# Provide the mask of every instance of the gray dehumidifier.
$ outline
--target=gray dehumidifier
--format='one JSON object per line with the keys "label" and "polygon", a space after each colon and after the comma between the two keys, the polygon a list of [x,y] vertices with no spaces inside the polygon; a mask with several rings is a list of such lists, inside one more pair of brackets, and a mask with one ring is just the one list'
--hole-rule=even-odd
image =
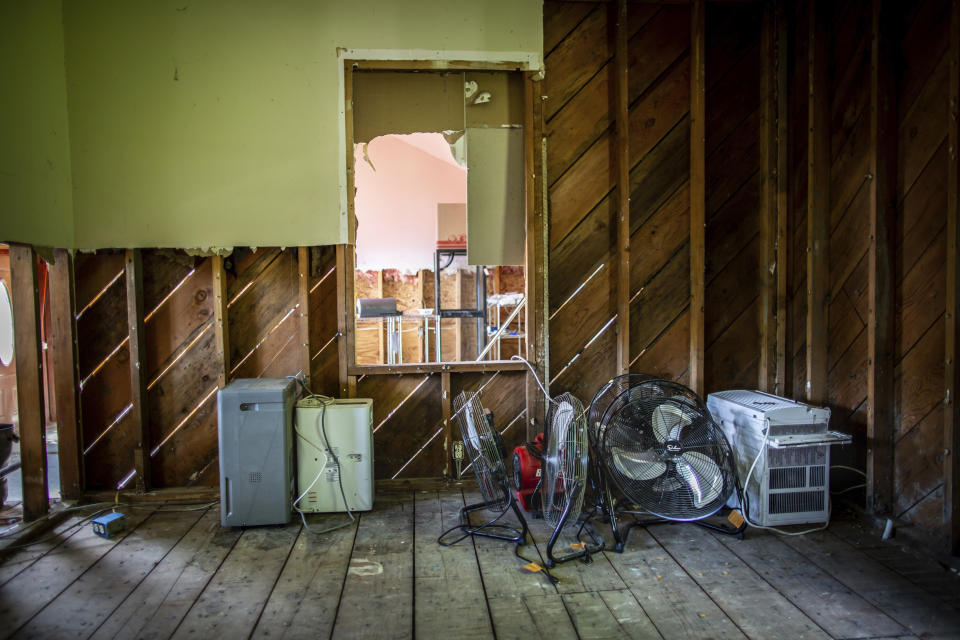
{"label": "gray dehumidifier", "polygon": [[291,379],[237,379],[218,392],[218,416],[221,511],[221,525],[226,526],[242,526],[284,524],[291,520],[295,475],[293,455],[293,411],[296,395],[295,381]]}

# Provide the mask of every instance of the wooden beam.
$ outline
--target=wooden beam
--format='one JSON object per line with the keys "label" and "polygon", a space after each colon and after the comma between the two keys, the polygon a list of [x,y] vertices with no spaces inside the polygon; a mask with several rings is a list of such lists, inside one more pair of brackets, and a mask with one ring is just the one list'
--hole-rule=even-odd
{"label": "wooden beam", "polygon": [[441,60],[369,60],[351,59],[346,61],[348,66],[359,70],[412,71],[520,71],[528,69],[530,65],[526,62],[508,62]]}
{"label": "wooden beam", "polygon": [[960,449],[960,411],[956,397],[957,389],[960,382],[960,296],[957,291],[960,286],[960,221],[960,140],[960,0],[951,0],[949,57],[950,63],[948,135],[947,218],[946,328],[945,425],[944,433],[945,467],[944,521],[947,526],[951,552],[955,555],[960,555]]}
{"label": "wooden beam", "polygon": [[452,400],[451,395],[451,380],[449,371],[443,371],[441,374],[441,396],[442,424],[444,437],[443,444],[443,453],[444,457],[443,468],[443,476],[447,478],[451,477],[452,473],[451,466],[452,432],[451,418],[452,414],[451,407]]}
{"label": "wooden beam", "polygon": [[347,385],[346,398],[352,398],[357,397],[357,387],[359,380],[357,375],[351,375],[347,377]]}
{"label": "wooden beam", "polygon": [[[336,253],[337,259],[338,361],[340,393],[343,398],[354,397],[356,389],[356,377],[347,375],[348,368],[355,360],[354,332],[355,324],[355,257],[353,244],[338,244]],[[353,82],[353,70],[360,67],[356,61],[345,60],[343,69],[344,79],[345,142],[348,243],[355,242],[356,223],[354,207],[354,165]]]}
{"label": "wooden beam", "polygon": [[[549,368],[549,317],[546,306],[549,285],[548,276],[548,217],[545,213],[547,200],[546,153],[546,140],[544,132],[543,72],[529,72],[524,77],[524,183],[526,200],[525,291],[527,302],[523,324],[527,335],[525,358],[531,363],[542,380],[547,384]],[[528,372],[525,378],[526,412],[526,437],[531,440],[542,428],[540,424],[545,414],[545,399],[532,374]]]}
{"label": "wooden beam", "polygon": [[[378,363],[383,364],[387,364],[386,351],[386,321],[383,319],[379,319],[377,325],[378,351]],[[383,284],[383,270],[381,269],[376,272],[374,295],[375,298],[382,298],[384,289]]]}
{"label": "wooden beam", "polygon": [[809,23],[808,112],[809,116],[808,137],[807,262],[806,399],[813,404],[824,404],[827,400],[827,319],[829,299],[829,242],[830,166],[831,162],[830,143],[829,48],[828,3],[823,0],[811,0],[809,4]]}
{"label": "wooden beam", "polygon": [[691,90],[690,123],[690,312],[689,375],[690,388],[702,396],[704,392],[704,360],[705,252],[706,191],[706,152],[705,148],[706,128],[706,106],[705,102],[706,82],[705,0],[694,0],[691,9]]}
{"label": "wooden beam", "polygon": [[45,438],[45,409],[42,370],[39,290],[36,252],[31,245],[11,244],[9,248],[12,291],[16,376],[23,496],[23,518],[26,523],[42,517],[48,512],[47,462]]}
{"label": "wooden beam", "polygon": [[788,372],[789,351],[787,345],[789,315],[788,311],[789,273],[789,164],[788,151],[789,147],[788,50],[790,39],[788,25],[788,11],[783,0],[776,0],[776,44],[777,66],[776,72],[777,92],[777,142],[776,177],[777,187],[776,206],[777,210],[776,231],[776,339],[774,393],[781,396],[786,394],[789,387]]}
{"label": "wooden beam", "polygon": [[351,365],[348,370],[349,376],[412,374],[433,373],[447,371],[458,373],[483,373],[503,371],[521,371],[526,370],[526,365],[520,361],[508,360],[510,361],[469,361],[457,363],[406,363],[394,365]]}
{"label": "wooden beam", "polygon": [[630,290],[630,174],[629,137],[628,123],[629,119],[629,101],[628,78],[629,58],[627,48],[628,33],[627,6],[626,0],[618,0],[615,28],[615,51],[614,62],[616,78],[615,87],[615,109],[617,184],[617,215],[616,234],[617,242],[614,279],[617,321],[617,375],[629,373],[630,360],[630,316],[629,312]]}
{"label": "wooden beam", "polygon": [[310,288],[310,247],[300,246],[298,250],[298,261],[299,283],[298,299],[300,314],[299,313],[300,367],[305,385],[310,388],[311,372],[310,320],[309,310],[310,306],[309,294]]}
{"label": "wooden beam", "polygon": [[228,305],[229,301],[226,274],[224,266],[224,257],[220,255],[214,255],[212,259],[213,287],[214,302],[213,306],[216,350],[218,355],[218,388],[223,389],[229,381],[231,367],[230,362],[230,352],[228,314]]}
{"label": "wooden beam", "polygon": [[339,381],[341,397],[350,397],[349,392],[350,383],[348,369],[354,359],[353,329],[354,323],[354,246],[345,244],[338,244],[336,250],[337,264],[336,268],[337,286],[337,304],[338,332],[337,336]]}
{"label": "wooden beam", "polygon": [[[429,336],[422,320],[418,320],[417,361],[422,364],[428,360],[428,348]],[[426,292],[425,282],[426,278],[425,274],[426,270],[420,269],[417,274],[417,293],[418,291],[417,304],[418,308],[425,308],[426,304],[425,300]],[[422,336],[419,332],[423,332]]]}
{"label": "wooden beam", "polygon": [[867,487],[867,510],[878,516],[891,514],[894,497],[894,437],[895,433],[894,382],[895,345],[893,288],[895,251],[894,245],[895,211],[897,200],[897,131],[895,71],[890,32],[894,22],[889,14],[892,8],[888,0],[873,0],[871,33],[869,171],[872,178],[869,185],[870,240],[868,252],[868,338]]}
{"label": "wooden beam", "polygon": [[51,334],[49,344],[52,354],[54,393],[57,412],[58,454],[61,497],[73,501],[81,497],[84,489],[83,474],[83,451],[80,404],[75,298],[75,287],[73,259],[69,251],[62,249],[54,249],[55,262],[49,267],[50,281],[50,300]]}
{"label": "wooden beam", "polygon": [[141,493],[148,491],[151,485],[150,470],[150,441],[147,390],[146,353],[144,321],[142,253],[140,249],[127,249],[125,257],[128,335],[131,400],[132,407],[130,413],[131,427],[136,443],[134,451],[134,461],[137,491]]}
{"label": "wooden beam", "polygon": [[[459,318],[454,320],[454,360],[458,362],[463,359],[463,335],[462,326],[463,320]],[[457,267],[454,279],[455,292],[454,301],[454,307],[458,309],[463,308],[463,298],[462,289],[463,283],[462,270]]]}
{"label": "wooden beam", "polygon": [[355,193],[354,141],[353,88],[353,71],[356,65],[347,60],[343,67],[344,81],[344,106],[345,138],[347,214],[347,243],[354,245],[356,240],[356,225],[354,197]]}
{"label": "wooden beam", "polygon": [[778,251],[780,247],[780,204],[786,202],[786,198],[780,199],[781,174],[785,174],[785,166],[780,164],[786,150],[785,137],[781,138],[781,118],[786,115],[779,110],[786,93],[786,66],[780,55],[785,46],[785,41],[779,39],[779,26],[782,21],[782,7],[778,1],[764,4],[761,34],[761,133],[760,137],[761,173],[761,257],[758,273],[761,285],[759,304],[760,350],[758,388],[763,391],[778,393],[780,320],[786,315],[779,315],[781,272],[786,272],[786,264]]}

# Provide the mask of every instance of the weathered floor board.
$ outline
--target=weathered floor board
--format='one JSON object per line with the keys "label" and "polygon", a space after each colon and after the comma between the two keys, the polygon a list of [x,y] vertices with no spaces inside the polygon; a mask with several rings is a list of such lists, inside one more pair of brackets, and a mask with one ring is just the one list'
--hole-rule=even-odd
{"label": "weathered floor board", "polygon": [[[492,633],[491,620],[473,545],[468,539],[454,546],[445,547],[437,544],[437,533],[459,524],[459,511],[463,505],[462,495],[457,493],[419,492],[416,497],[415,516],[415,629],[420,637],[489,638]],[[450,615],[450,611],[456,611],[456,615]]]}
{"label": "weathered floor board", "polygon": [[[348,526],[324,533],[311,533],[305,529],[301,531],[293,550],[261,616],[253,635],[257,638],[282,638],[287,639],[329,637],[333,624],[357,530],[357,522]],[[308,525],[318,532],[345,521],[344,515],[308,516]]]}
{"label": "weathered floor board", "polygon": [[939,634],[949,634],[960,635],[960,611],[912,584],[907,579],[870,558],[862,552],[852,547],[829,532],[821,532],[802,537],[785,539],[788,544],[812,562],[881,610],[887,615],[916,635],[935,636]]}
{"label": "weathered floor board", "polygon": [[222,528],[219,523],[219,509],[211,508],[192,528],[116,610],[104,622],[92,637],[96,640],[152,640],[170,637],[234,546],[242,530]]}
{"label": "weathered floor board", "polygon": [[[477,536],[472,542],[481,573],[495,634],[499,638],[542,638],[546,640],[557,640],[577,637],[557,590],[541,573],[532,573],[524,570],[525,561],[515,556],[513,543]],[[541,556],[545,548],[531,542],[521,548],[520,552],[528,560],[542,565]],[[467,504],[479,503],[483,500],[477,491],[466,491],[463,496]],[[489,512],[473,513],[472,521],[476,523],[493,516]],[[517,522],[511,513],[501,520],[509,526],[517,526]],[[465,540],[459,544],[470,544],[470,540]]]}
{"label": "weathered floor board", "polygon": [[116,546],[124,541],[149,516],[149,512],[137,511],[127,515],[127,530],[125,534],[112,539],[104,539],[94,534],[89,525],[81,529],[64,543],[42,557],[0,588],[0,638],[10,637],[44,607],[72,584]]}
{"label": "weathered floor board", "polygon": [[[869,534],[843,515],[826,531],[792,539],[748,528],[745,540],[718,535],[692,525],[655,525],[633,529],[622,555],[609,550],[594,555],[591,565],[575,561],[555,567],[556,586],[541,573],[524,570],[525,561],[543,562],[549,530],[542,520],[529,519],[535,539],[520,549],[526,560],[517,557],[510,542],[478,537],[444,548],[435,542],[441,531],[458,523],[460,508],[480,499],[476,491],[445,490],[378,495],[372,512],[357,514],[356,523],[323,534],[314,532],[346,521],[343,514],[308,515],[309,530],[296,521],[286,526],[233,529],[220,527],[218,509],[164,506],[126,510],[130,526],[123,536],[108,540],[94,536],[88,524],[76,528],[64,523],[36,545],[8,553],[0,562],[0,637],[127,639],[206,638],[539,638],[546,640],[733,638],[799,638],[901,640],[960,638],[960,611],[955,604],[960,578],[933,562]],[[609,526],[596,521],[598,529],[610,543]],[[476,523],[496,514],[474,513]],[[515,518],[511,513],[501,521],[513,525]],[[570,538],[557,544],[569,549]]]}
{"label": "weathered floor board", "polygon": [[[661,638],[647,616],[637,617],[638,610],[642,615],[642,609],[627,589],[616,591],[568,593],[562,596],[564,603],[577,631],[578,636],[583,640],[615,639],[624,637],[635,638]],[[618,618],[615,611],[623,616]],[[632,609],[632,615],[626,612]],[[609,607],[612,602],[614,608]]]}
{"label": "weathered floor board", "polygon": [[655,539],[645,528],[638,527],[631,531],[624,554],[606,553],[611,563],[623,579],[660,633],[666,638],[703,637],[744,639],[744,634]]}
{"label": "weathered floor board", "polygon": [[233,549],[191,608],[189,612],[174,633],[174,638],[209,638],[217,636],[228,638],[244,637],[254,627],[285,563],[302,525],[297,521],[290,525],[245,529]]}
{"label": "weathered floor board", "polygon": [[873,638],[908,633],[905,628],[781,541],[774,534],[752,531],[743,541],[720,535],[716,538],[743,562],[754,569],[767,581],[833,637],[848,638]]}
{"label": "weathered floor board", "polygon": [[[104,620],[143,580],[200,518],[201,512],[172,511],[155,513],[125,539],[123,543],[113,548],[50,603],[16,634],[16,638],[57,638],[75,635],[85,637],[91,634]],[[97,607],[88,606],[90,602],[97,602]]]}
{"label": "weathered floor board", "polygon": [[79,526],[83,521],[83,516],[74,516],[65,520],[58,525],[34,544],[20,549],[10,551],[9,555],[5,557],[0,565],[0,585],[4,584],[13,578],[36,561],[79,531]]}
{"label": "weathered floor board", "polygon": [[890,569],[902,575],[916,585],[956,607],[960,604],[960,591],[956,587],[956,575],[934,559],[923,556],[914,550],[901,547],[895,539],[887,542],[882,541],[880,528],[871,530],[861,522],[841,521],[829,529],[832,533]]}
{"label": "weathered floor board", "polygon": [[383,638],[413,638],[413,579],[414,507],[413,496],[407,493],[382,498],[372,512],[361,516],[333,630],[332,638],[356,639]]}
{"label": "weathered floor board", "polygon": [[567,613],[560,595],[556,593],[548,593],[540,595],[524,595],[514,598],[501,597],[489,600],[489,604],[494,623],[497,638],[504,638],[552,640],[560,640],[577,639],[577,633]]}
{"label": "weathered floor board", "polygon": [[775,630],[783,637],[829,639],[829,635],[799,609],[759,576],[755,570],[745,564],[704,529],[693,524],[653,526],[649,531],[674,559],[742,631],[750,638],[766,638]]}

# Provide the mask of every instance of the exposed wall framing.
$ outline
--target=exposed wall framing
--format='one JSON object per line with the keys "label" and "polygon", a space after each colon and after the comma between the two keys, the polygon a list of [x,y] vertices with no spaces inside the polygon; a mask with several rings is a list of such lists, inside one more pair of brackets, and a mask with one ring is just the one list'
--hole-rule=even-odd
{"label": "exposed wall framing", "polygon": [[17,398],[19,417],[20,448],[23,500],[23,517],[25,521],[37,520],[48,512],[45,407],[43,376],[41,365],[40,303],[39,295],[37,254],[31,245],[12,244],[10,248],[10,267],[12,283],[11,300],[13,306],[15,339],[16,348],[15,353],[17,376]]}
{"label": "exposed wall framing", "polygon": [[[863,469],[869,475],[862,498],[870,509],[907,521],[956,552],[960,543],[957,382],[960,180],[957,157],[960,92],[960,2],[929,0],[907,4],[874,0],[777,2],[595,3],[546,1],[544,11],[545,76],[526,74],[527,246],[529,357],[555,392],[570,390],[587,402],[602,383],[624,369],[660,374],[709,391],[757,386],[830,405],[834,428],[854,434],[854,446],[835,452],[835,462]],[[354,255],[351,246],[238,249],[228,256],[195,257],[179,251],[147,250],[68,254],[56,251],[51,275],[53,373],[65,495],[130,485],[139,469],[146,488],[213,487],[217,480],[215,391],[236,377],[305,375],[317,393],[374,397],[377,478],[401,480],[454,474],[449,454],[455,418],[450,399],[461,390],[480,390],[509,448],[534,434],[543,411],[542,396],[521,364],[369,367],[350,366]],[[44,406],[34,250],[11,246],[15,300],[26,487],[25,513],[36,518],[46,510],[43,435]],[[839,485],[860,482],[836,472]]]}
{"label": "exposed wall framing", "polygon": [[[929,0],[911,5],[864,0],[836,3],[814,1],[794,3],[705,3],[705,164],[704,391],[758,387],[830,405],[835,428],[854,434],[855,446],[835,451],[835,461],[867,471],[870,509],[908,520],[946,541],[953,506],[954,436],[939,410],[954,359],[952,312],[956,277],[946,249],[956,234],[944,226],[956,219],[948,113],[950,88],[958,80],[949,59],[951,0]],[[551,377],[556,388],[588,397],[618,369],[615,323],[616,267],[623,258],[617,239],[616,108],[616,4],[545,2],[545,32],[550,240]],[[631,231],[630,370],[670,376],[690,384],[697,333],[690,314],[694,281],[691,259],[693,183],[689,111],[694,104],[690,25],[698,3],[628,3],[627,34]],[[835,481],[847,487],[861,481],[838,470]]]}

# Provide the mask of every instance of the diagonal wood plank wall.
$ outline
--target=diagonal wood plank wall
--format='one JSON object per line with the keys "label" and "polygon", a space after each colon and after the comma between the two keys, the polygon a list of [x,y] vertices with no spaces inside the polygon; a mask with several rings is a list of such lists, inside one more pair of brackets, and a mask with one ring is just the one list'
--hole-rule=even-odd
{"label": "diagonal wood plank wall", "polygon": [[[613,374],[616,345],[612,275],[615,250],[616,167],[612,158],[615,129],[612,100],[614,8],[603,4],[547,2],[544,9],[547,110],[547,175],[550,188],[551,376],[557,390],[570,390],[589,401],[596,389]],[[644,3],[628,5],[628,113],[630,180],[629,368],[688,382],[690,244],[689,240],[690,56],[690,6]],[[707,5],[706,62],[706,176],[705,381],[708,390],[756,384],[760,344],[744,348],[758,332],[760,198],[759,193],[759,43],[761,6]]]}
{"label": "diagonal wood plank wall", "polygon": [[[948,34],[950,3],[942,0],[928,0],[908,6],[890,3],[894,62],[897,139],[888,144],[896,155],[896,211],[893,230],[894,420],[893,501],[889,514],[913,523],[945,544],[943,429],[946,245]],[[830,182],[827,341],[828,403],[833,412],[832,427],[854,434],[854,447],[835,450],[834,463],[864,469],[867,459],[877,447],[868,439],[867,428],[871,402],[867,389],[871,358],[868,346],[869,299],[870,191],[874,177],[870,171],[870,38],[872,4],[869,0],[829,4],[832,33],[828,44],[830,65]],[[791,241],[788,254],[790,387],[795,397],[805,397],[805,353],[807,212],[807,138],[796,124],[808,121],[806,90],[808,4],[798,2],[792,14],[790,122]],[[856,478],[837,473],[840,484],[853,485]]]}
{"label": "diagonal wood plank wall", "polygon": [[[783,385],[787,396],[807,399],[810,376],[806,366],[812,349],[823,349],[825,398],[833,416],[832,427],[854,434],[854,446],[835,451],[835,462],[864,470],[871,461],[869,483],[893,477],[894,501],[868,507],[912,522],[943,541],[945,536],[944,353],[946,318],[947,221],[948,143],[949,43],[950,1],[928,0],[908,5],[866,0],[766,3],[784,24],[786,109],[785,166],[786,240],[769,269],[785,271],[786,310],[774,321],[783,326]],[[550,223],[551,391],[569,390],[588,399],[616,368],[616,186],[614,61],[616,7],[611,4],[547,1],[544,6]],[[689,383],[689,214],[690,6],[682,3],[627,3],[631,258],[629,324],[631,370],[661,374]],[[763,215],[761,39],[764,3],[707,3],[706,8],[706,108],[705,391],[756,387],[761,371]],[[893,262],[891,290],[876,290],[870,259],[875,203],[877,153],[895,168],[895,209],[890,246]],[[895,95],[883,97],[896,114],[897,140],[871,144],[871,114],[881,107],[871,103],[871,64],[886,64],[871,48],[874,10],[886,12],[880,35],[893,51],[886,72]],[[891,298],[894,372],[885,372],[874,363],[869,323],[887,311],[870,306]],[[818,61],[825,60],[829,73],[816,80],[814,105],[826,105],[826,126],[812,139],[808,127],[816,114],[811,112],[811,13],[814,8],[827,36],[816,39]],[[828,252],[818,264],[826,280],[808,283],[811,217],[826,228]],[[870,396],[869,375],[891,376],[893,426],[881,412],[871,428],[871,407],[885,402]],[[817,202],[808,202],[810,139],[823,147],[828,164],[815,164]],[[826,299],[824,324],[807,310],[810,287]],[[837,486],[851,486],[861,479],[835,471]],[[811,329],[818,343],[807,344]]]}
{"label": "diagonal wood plank wall", "polygon": [[895,514],[940,537],[947,534],[943,517],[944,477],[944,358],[946,285],[948,149],[947,136],[948,94],[950,65],[948,57],[950,2],[943,0],[926,0],[903,10],[902,24],[901,67],[898,95],[898,165],[895,280],[896,338],[895,371],[895,403],[897,418],[895,436]]}
{"label": "diagonal wood plank wall", "polygon": [[[214,486],[218,483],[216,397],[219,356],[214,332],[213,258],[193,257],[179,251],[147,250],[143,257],[143,285],[149,446],[152,487]],[[126,299],[122,252],[79,254],[76,267],[79,353],[84,459],[87,489],[110,489],[129,484],[134,466],[130,407],[129,354],[124,310]],[[297,249],[238,249],[225,261],[227,282],[228,378],[293,376],[301,370],[297,261]],[[335,298],[334,255],[333,247],[315,248],[308,278],[309,307],[316,312],[316,321],[310,324],[310,377],[327,389],[336,387],[336,349],[331,347],[336,330],[336,315],[325,310]]]}

